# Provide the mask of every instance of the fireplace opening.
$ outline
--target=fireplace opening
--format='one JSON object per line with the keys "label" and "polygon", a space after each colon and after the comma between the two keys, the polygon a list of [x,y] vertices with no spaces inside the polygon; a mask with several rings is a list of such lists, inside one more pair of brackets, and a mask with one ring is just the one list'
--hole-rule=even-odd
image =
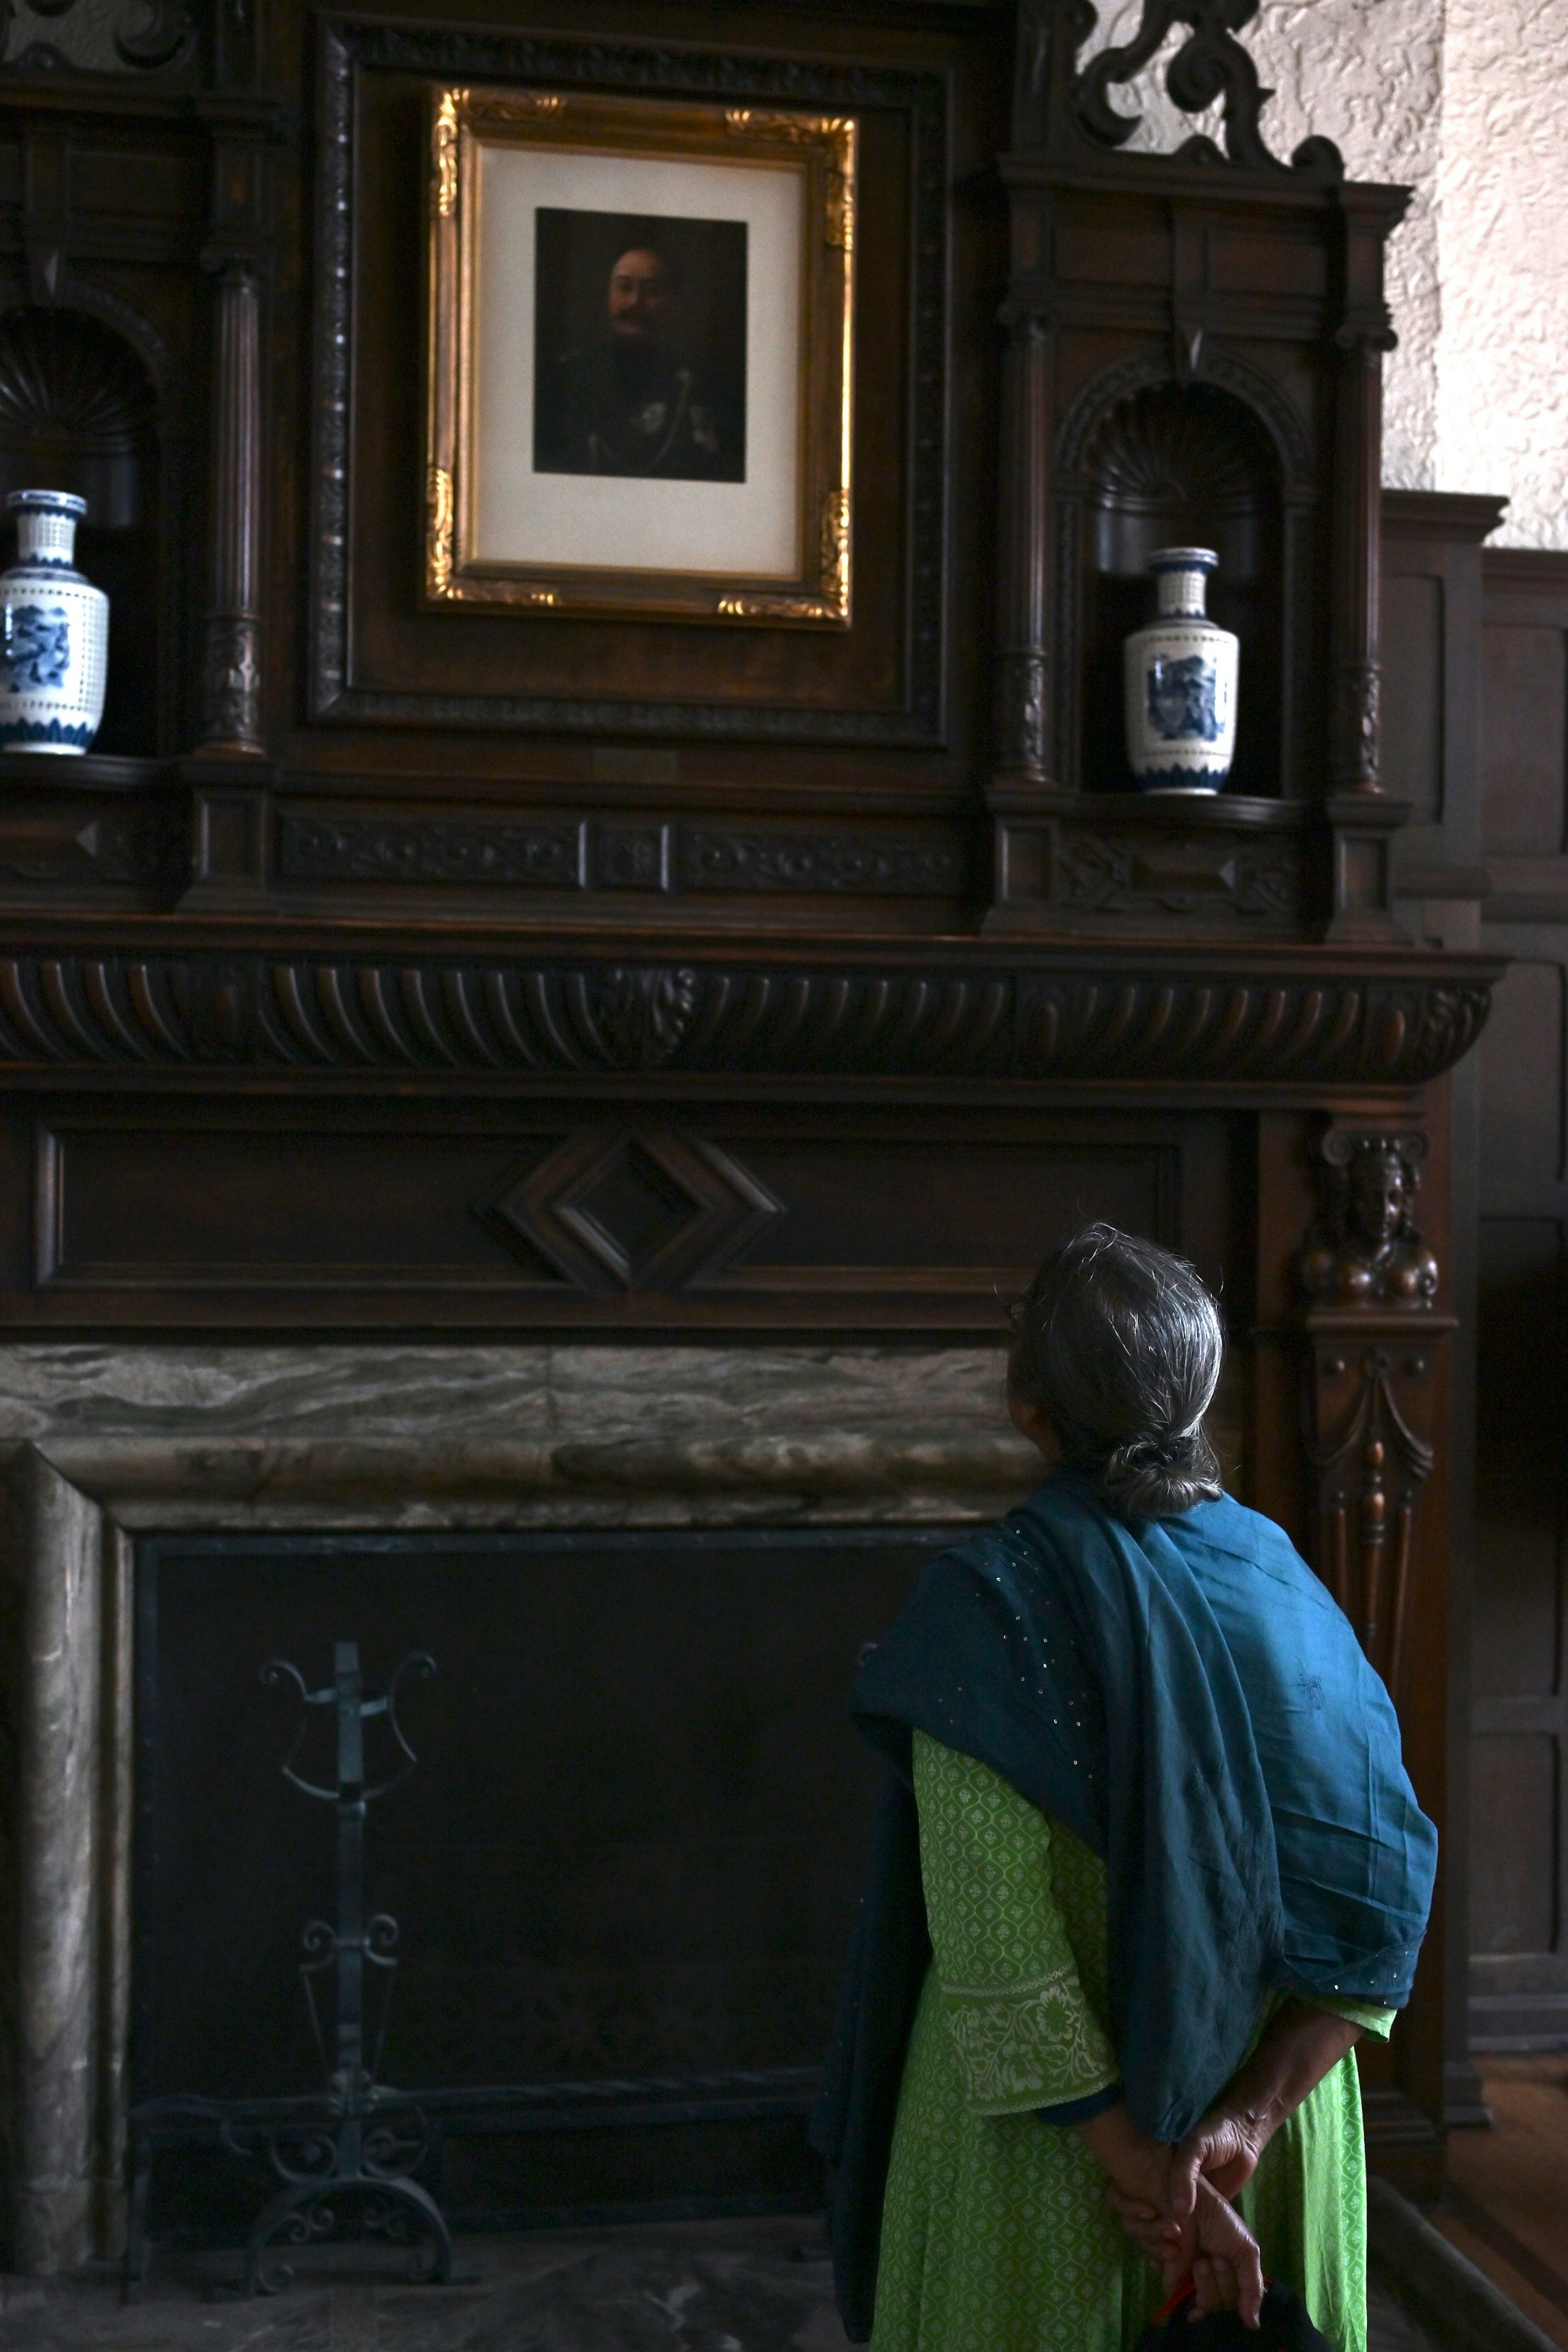
{"label": "fireplace opening", "polygon": [[[148,1536],[138,1540],[132,2073],[132,2111],[177,2096],[249,2103],[320,2093],[323,2076],[299,1977],[303,1929],[333,1915],[335,1848],[327,1808],[303,1800],[280,1773],[300,1720],[296,1692],[263,1686],[261,1668],[280,1655],[314,1685],[331,1682],[334,1644],[354,1640],[376,1690],[410,1651],[429,1654],[437,1675],[403,1689],[400,1713],[420,1768],[371,1811],[365,1906],[399,1922],[399,1958],[379,2076],[418,2100],[437,2128],[440,2196],[455,2226],[810,2209],[821,2189],[804,2131],[845,1952],[879,1769],[849,1722],[846,1699],[860,1646],[891,1622],[922,1561],[955,1538],[951,1528]],[[268,2189],[265,2168],[226,2154],[214,2129],[168,2130],[149,2146],[147,2224],[154,2242],[218,2244],[244,2235]],[[331,1780],[331,1759],[304,1746],[296,1759],[305,1778]]]}

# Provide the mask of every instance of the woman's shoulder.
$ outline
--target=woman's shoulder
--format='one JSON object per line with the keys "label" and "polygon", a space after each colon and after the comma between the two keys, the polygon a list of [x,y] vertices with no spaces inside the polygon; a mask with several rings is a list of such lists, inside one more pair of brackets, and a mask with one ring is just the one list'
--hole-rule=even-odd
{"label": "woman's shoulder", "polygon": [[1161,1523],[1168,1535],[1184,1549],[1199,1549],[1244,1564],[1289,1586],[1308,1599],[1333,1606],[1325,1587],[1297,1549],[1284,1528],[1266,1516],[1225,1493],[1216,1500],[1201,1503],[1179,1517]]}

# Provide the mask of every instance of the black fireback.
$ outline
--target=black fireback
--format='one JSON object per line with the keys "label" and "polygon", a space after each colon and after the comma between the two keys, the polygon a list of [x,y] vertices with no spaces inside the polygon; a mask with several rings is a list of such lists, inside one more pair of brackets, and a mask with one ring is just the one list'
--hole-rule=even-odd
{"label": "black fireback", "polygon": [[[280,1777],[298,1708],[259,1678],[270,1657],[291,1659],[312,1686],[331,1681],[333,1642],[358,1640],[368,1689],[379,1689],[407,1652],[429,1652],[437,1675],[405,1689],[401,1712],[420,1768],[370,1816],[367,1906],[400,1922],[402,1955],[380,2075],[461,2118],[444,2137],[447,2204],[459,2223],[810,2205],[819,2184],[804,2137],[805,2078],[826,2045],[879,1767],[852,1730],[846,1702],[860,1646],[891,1622],[921,1562],[954,1538],[950,1528],[151,1536],[138,1540],[132,2097],[254,2098],[315,2091],[322,2080],[298,1978],[301,1931],[333,1910],[332,1818]],[[512,2132],[462,2095],[508,2086],[614,2081],[690,2095],[656,2114],[628,2100],[624,2126]],[[198,2151],[160,2163],[153,2224],[163,2236],[216,2237],[242,2226],[256,2198],[226,2164]],[[331,1780],[330,1759],[300,1753],[306,1777]],[[779,2095],[736,2101],[737,2076]]]}

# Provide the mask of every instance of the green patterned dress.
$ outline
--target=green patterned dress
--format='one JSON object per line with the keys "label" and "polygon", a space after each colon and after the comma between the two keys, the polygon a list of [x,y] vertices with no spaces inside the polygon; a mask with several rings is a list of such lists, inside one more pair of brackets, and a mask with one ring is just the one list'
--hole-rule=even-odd
{"label": "green patterned dress", "polygon": [[[922,1875],[933,1953],[906,2056],[884,2212],[871,2352],[1125,2352],[1159,2301],[1158,2281],[1105,2207],[1100,2168],[1072,2129],[1041,2119],[1037,2108],[1083,2099],[1117,2081],[1118,2064],[1107,2033],[1107,1900],[1104,1864],[1074,1834],[1037,1810],[992,1770],[916,1731],[912,1744]],[[1298,2287],[1335,2352],[1365,2352],[1365,2172],[1355,2060],[1347,2053],[1272,2140],[1240,2205],[1261,2246],[1265,2273]],[[1324,2005],[1385,2037],[1394,2012],[1352,2003]]]}

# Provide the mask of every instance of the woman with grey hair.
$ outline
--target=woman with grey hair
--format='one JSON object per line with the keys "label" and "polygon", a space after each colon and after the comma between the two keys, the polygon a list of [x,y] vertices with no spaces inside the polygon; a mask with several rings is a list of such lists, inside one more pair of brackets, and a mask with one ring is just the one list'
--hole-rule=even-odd
{"label": "woman with grey hair", "polygon": [[1288,2341],[1365,2350],[1364,2160],[1352,2043],[1366,2031],[1384,2036],[1408,1995],[1432,1893],[1436,1840],[1403,1773],[1394,1711],[1342,1614],[1277,1526],[1226,1496],[1203,1424],[1223,1363],[1220,1316],[1194,1268],[1168,1251],[1096,1224],[1049,1255],[1013,1314],[1008,1407],[1048,1474],[1026,1505],[931,1563],[900,1620],[863,1665],[853,1700],[861,1728],[891,1763],[816,2135],[830,2163],[830,2213],[841,2315],[850,2336],[879,2352],[1128,2352],[1165,2296]]}

